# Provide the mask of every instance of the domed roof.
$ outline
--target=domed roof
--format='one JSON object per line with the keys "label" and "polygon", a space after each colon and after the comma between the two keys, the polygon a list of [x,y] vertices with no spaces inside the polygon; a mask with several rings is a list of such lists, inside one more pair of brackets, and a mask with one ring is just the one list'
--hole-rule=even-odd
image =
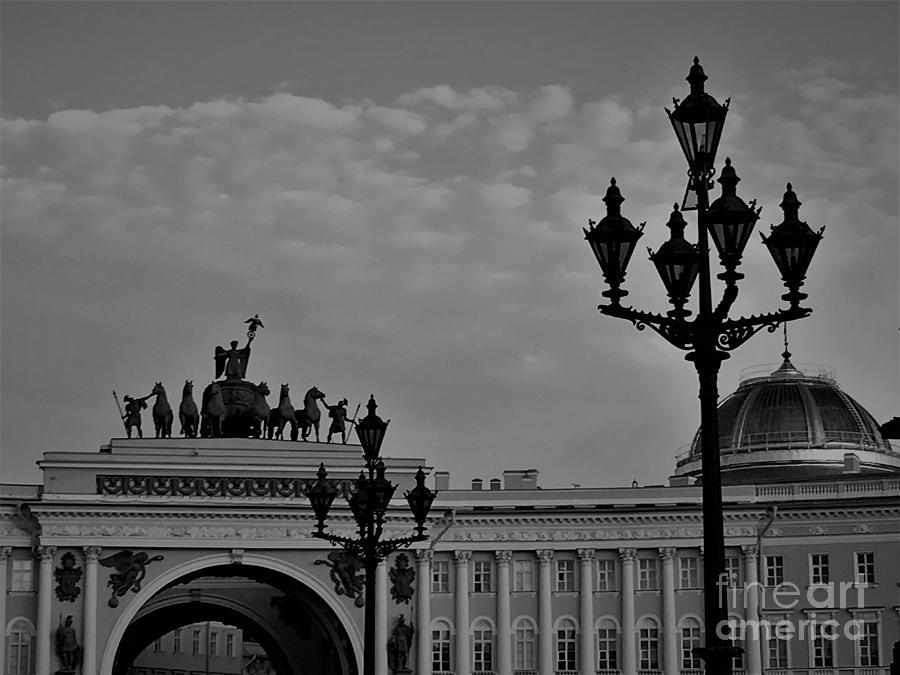
{"label": "domed roof", "polygon": [[[719,404],[719,433],[723,484],[779,480],[804,480],[844,473],[848,460],[852,471],[856,464],[845,457],[849,452],[857,456],[859,473],[900,473],[900,456],[882,435],[875,420],[869,412],[840,388],[829,371],[797,368],[790,360],[790,353],[785,350],[783,363],[774,371],[761,373],[757,370],[745,377],[736,391]],[[700,476],[700,435],[698,430],[687,454],[678,457],[676,475]]]}

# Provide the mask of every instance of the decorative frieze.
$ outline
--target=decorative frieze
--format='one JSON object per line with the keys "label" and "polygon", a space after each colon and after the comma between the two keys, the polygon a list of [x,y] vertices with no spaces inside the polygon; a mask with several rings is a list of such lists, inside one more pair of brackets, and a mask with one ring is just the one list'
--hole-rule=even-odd
{"label": "decorative frieze", "polygon": [[[206,497],[297,498],[305,500],[308,489],[315,481],[311,478],[263,477],[259,478],[161,476],[145,475],[98,475],[96,479],[97,483],[97,493],[101,495],[127,496],[192,497]],[[350,481],[340,481],[338,485],[343,496],[349,495]]]}

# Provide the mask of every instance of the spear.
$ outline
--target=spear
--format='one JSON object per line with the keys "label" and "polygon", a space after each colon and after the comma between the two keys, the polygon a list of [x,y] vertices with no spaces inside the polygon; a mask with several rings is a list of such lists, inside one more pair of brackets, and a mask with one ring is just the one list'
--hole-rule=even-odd
{"label": "spear", "polygon": [[124,414],[116,392],[115,390],[112,391],[120,415],[120,419],[125,427],[126,431],[129,430],[127,426],[124,419],[125,415]]}
{"label": "spear", "polygon": [[353,427],[356,423],[356,419],[361,405],[359,402],[355,411],[349,427],[346,433],[344,440],[344,444],[346,444],[346,438],[350,433],[352,431]]}

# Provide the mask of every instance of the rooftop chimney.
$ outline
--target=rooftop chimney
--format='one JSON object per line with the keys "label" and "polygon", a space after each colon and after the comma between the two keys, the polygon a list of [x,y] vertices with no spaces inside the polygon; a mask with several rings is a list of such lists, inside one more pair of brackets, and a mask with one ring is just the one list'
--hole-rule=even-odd
{"label": "rooftop chimney", "polygon": [[478,478],[474,478],[471,483],[473,492],[474,491],[481,491],[483,483],[482,479]]}
{"label": "rooftop chimney", "polygon": [[434,471],[433,473],[435,481],[435,491],[450,490],[450,471]]}
{"label": "rooftop chimney", "polygon": [[490,480],[490,491],[497,491],[501,490],[501,480],[498,478],[494,478]]}
{"label": "rooftop chimney", "polygon": [[844,460],[843,474],[857,474],[861,473],[860,466],[860,461],[857,455],[853,453],[845,453],[843,458]]}

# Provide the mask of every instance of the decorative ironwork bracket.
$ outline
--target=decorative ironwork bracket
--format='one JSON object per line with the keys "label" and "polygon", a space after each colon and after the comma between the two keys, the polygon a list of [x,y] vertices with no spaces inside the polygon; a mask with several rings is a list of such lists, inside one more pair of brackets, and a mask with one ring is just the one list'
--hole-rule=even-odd
{"label": "decorative ironwork bracket", "polygon": [[372,542],[365,539],[358,539],[322,532],[313,532],[313,536],[343,546],[347,551],[356,555],[363,559],[367,552],[374,555],[378,561],[382,560],[392,553],[413,543],[427,540],[427,535],[414,535],[406,537],[382,540]]}
{"label": "decorative ironwork bracket", "polygon": [[733,351],[762,329],[766,328],[770,333],[774,332],[782,323],[807,317],[812,313],[811,309],[797,307],[766,314],[744,317],[734,320],[727,320],[722,323],[716,338],[716,343],[719,348],[726,351]]}
{"label": "decorative ironwork bracket", "polygon": [[648,326],[675,347],[686,351],[694,348],[693,322],[676,319],[658,314],[636,310],[630,307],[624,307],[620,305],[602,305],[598,306],[600,312],[606,315],[631,321],[638,331],[642,331]]}

